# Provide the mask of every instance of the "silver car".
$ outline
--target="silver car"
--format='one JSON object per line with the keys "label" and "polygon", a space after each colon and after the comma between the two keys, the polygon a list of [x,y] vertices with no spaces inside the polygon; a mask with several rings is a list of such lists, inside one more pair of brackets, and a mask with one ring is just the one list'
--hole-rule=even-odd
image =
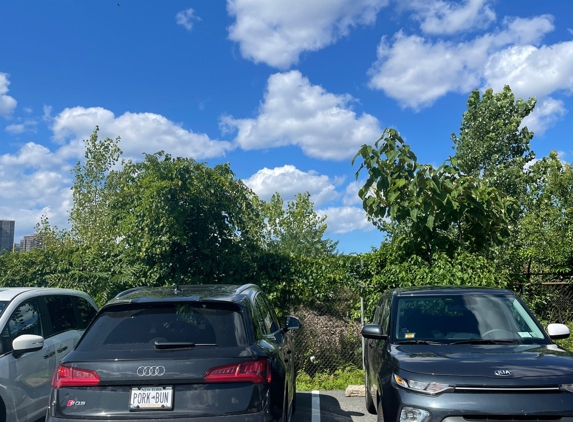
{"label": "silver car", "polygon": [[27,288],[0,288],[0,422],[32,422],[44,417],[46,413],[52,375],[58,362],[70,351],[74,348],[83,332],[97,311],[97,306],[92,298],[85,293],[66,289],[25,287]]}

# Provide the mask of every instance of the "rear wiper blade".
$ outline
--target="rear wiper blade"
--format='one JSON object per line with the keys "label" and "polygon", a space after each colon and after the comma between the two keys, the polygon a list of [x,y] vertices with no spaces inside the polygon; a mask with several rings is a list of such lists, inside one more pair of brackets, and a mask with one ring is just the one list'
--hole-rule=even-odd
{"label": "rear wiper blade", "polygon": [[394,344],[421,344],[436,345],[440,345],[444,344],[442,342],[438,342],[426,340],[422,340],[419,339],[415,340],[408,340],[398,341]]}
{"label": "rear wiper blade", "polygon": [[456,341],[448,344],[454,345],[459,344],[514,344],[519,342],[516,340],[500,340],[478,339],[466,339],[468,340],[464,340]]}
{"label": "rear wiper blade", "polygon": [[217,346],[217,344],[204,344],[189,342],[163,342],[155,341],[154,345],[156,349],[169,349],[186,348],[190,348],[202,346]]}

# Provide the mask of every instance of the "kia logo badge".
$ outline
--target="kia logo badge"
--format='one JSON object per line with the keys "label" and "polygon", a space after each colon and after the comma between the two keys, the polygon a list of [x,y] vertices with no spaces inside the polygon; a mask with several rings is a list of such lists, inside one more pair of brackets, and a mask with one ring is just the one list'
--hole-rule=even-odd
{"label": "kia logo badge", "polygon": [[137,375],[142,377],[147,376],[161,376],[165,374],[165,368],[162,366],[140,366],[137,370]]}
{"label": "kia logo badge", "polygon": [[513,374],[513,372],[509,370],[505,370],[505,369],[503,370],[497,370],[494,372],[496,376],[512,376]]}

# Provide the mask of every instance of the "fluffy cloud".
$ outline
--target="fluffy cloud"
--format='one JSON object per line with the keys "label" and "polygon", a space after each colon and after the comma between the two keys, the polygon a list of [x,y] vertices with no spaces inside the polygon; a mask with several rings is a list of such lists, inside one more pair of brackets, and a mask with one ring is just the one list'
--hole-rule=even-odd
{"label": "fluffy cloud", "polygon": [[287,201],[295,198],[296,194],[308,191],[315,206],[319,206],[324,203],[337,198],[340,194],[336,191],[336,187],[343,180],[337,179],[333,180],[325,175],[320,175],[313,171],[304,172],[291,165],[286,165],[272,169],[264,168],[260,170],[249,178],[244,180],[245,184],[251,188],[260,198],[268,201],[275,192],[279,192],[283,200]]}
{"label": "fluffy cloud", "polygon": [[222,118],[222,127],[239,130],[235,140],[243,149],[262,149],[290,145],[298,145],[310,157],[332,160],[345,160],[353,156],[361,145],[379,137],[381,130],[378,120],[369,114],[356,115],[349,105],[353,99],[348,95],[337,95],[326,92],[321,86],[313,85],[297,71],[272,75],[269,79],[263,102],[256,119],[236,119],[229,116]]}
{"label": "fluffy cloud", "polygon": [[36,132],[36,127],[38,122],[32,120],[28,120],[21,123],[8,125],[5,129],[9,134],[15,135],[20,134],[26,132]]}
{"label": "fluffy cloud", "polygon": [[375,228],[367,219],[365,211],[362,208],[346,206],[347,207],[331,207],[317,211],[317,214],[327,216],[327,234],[335,233],[340,234],[348,233],[355,230],[370,231]]}
{"label": "fluffy cloud", "polygon": [[485,28],[496,19],[496,15],[489,5],[490,0],[466,0],[462,3],[452,2],[448,2],[441,0],[434,1],[422,0],[415,0],[410,3],[410,7],[415,11],[414,18],[420,21],[420,27],[425,33],[432,34],[452,34],[467,31],[476,28]]}
{"label": "fluffy cloud", "polygon": [[175,18],[177,24],[182,26],[186,28],[187,30],[191,31],[193,27],[194,21],[200,21],[201,19],[197,16],[192,8],[188,9],[177,13]]}
{"label": "fluffy cloud", "polygon": [[537,103],[535,108],[532,113],[523,120],[522,126],[526,126],[537,135],[543,134],[547,129],[551,127],[561,118],[567,113],[563,101],[553,99],[549,97],[542,100]]}
{"label": "fluffy cloud", "polygon": [[14,109],[16,108],[17,102],[12,96],[6,95],[9,90],[8,87],[10,84],[8,77],[9,75],[5,73],[0,73],[0,116],[7,118],[10,117]]}
{"label": "fluffy cloud", "polygon": [[71,207],[71,193],[70,189],[71,181],[71,166],[56,153],[52,152],[45,147],[34,143],[27,143],[15,154],[8,154],[0,155],[0,205],[0,214],[4,218],[16,220],[16,241],[24,235],[33,233],[35,225],[39,222],[42,215],[48,216],[51,223],[60,227],[67,226],[67,213]]}
{"label": "fluffy cloud", "polygon": [[[417,36],[408,36],[399,31],[390,41],[384,36],[377,50],[377,60],[369,71],[371,88],[383,90],[385,94],[397,100],[402,106],[417,109],[430,105],[439,98],[450,92],[466,93],[473,89],[482,85],[489,75],[493,76],[494,71],[488,72],[489,68],[493,69],[496,61],[501,61],[494,56],[508,48],[531,48],[531,44],[539,43],[543,36],[554,28],[551,17],[546,15],[528,19],[504,19],[504,29],[477,37],[470,41],[456,43],[442,40],[433,41]],[[504,72],[509,74],[509,68]]]}
{"label": "fluffy cloud", "polygon": [[54,118],[52,129],[55,141],[65,144],[62,148],[62,154],[69,157],[83,157],[83,145],[82,140],[89,138],[97,124],[100,128],[99,136],[114,138],[121,135],[120,147],[124,153],[125,157],[140,159],[143,153],[153,153],[162,150],[173,155],[190,157],[201,159],[222,156],[231,148],[231,143],[223,141],[211,140],[206,134],[197,134],[188,130],[160,115],[151,113],[133,113],[127,112],[117,118],[111,111],[98,107],[86,108],[82,107],[67,108]]}
{"label": "fluffy cloud", "polygon": [[548,46],[537,47],[530,45],[518,45],[507,48],[492,55],[487,62],[484,71],[487,86],[491,86],[496,90],[501,90],[504,85],[510,85],[516,96],[523,97],[535,96],[540,97],[548,95],[560,89],[570,93],[573,89],[573,40]]}
{"label": "fluffy cloud", "polygon": [[357,181],[352,182],[347,185],[343,199],[343,204],[348,206],[353,205],[362,204],[362,201],[358,195],[358,192],[363,185],[364,185],[364,181]]}
{"label": "fluffy cloud", "polygon": [[317,51],[335,42],[341,37],[345,36],[353,26],[371,24],[375,22],[376,16],[380,9],[388,4],[388,0],[273,0],[227,0],[227,11],[236,20],[229,29],[229,39],[239,43],[241,53],[244,57],[257,63],[262,62],[274,67],[284,69],[298,62],[300,54],[304,51]]}

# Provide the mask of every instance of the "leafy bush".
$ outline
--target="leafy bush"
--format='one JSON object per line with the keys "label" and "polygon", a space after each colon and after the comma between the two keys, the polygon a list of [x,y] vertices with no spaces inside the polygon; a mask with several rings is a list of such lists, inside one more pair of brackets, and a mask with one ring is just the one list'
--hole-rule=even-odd
{"label": "leafy bush", "polygon": [[304,372],[299,373],[297,377],[296,384],[297,391],[328,390],[342,390],[346,389],[348,385],[360,385],[364,383],[364,370],[356,368],[355,366],[351,366],[337,370],[331,373],[327,372],[316,373],[313,377]]}

